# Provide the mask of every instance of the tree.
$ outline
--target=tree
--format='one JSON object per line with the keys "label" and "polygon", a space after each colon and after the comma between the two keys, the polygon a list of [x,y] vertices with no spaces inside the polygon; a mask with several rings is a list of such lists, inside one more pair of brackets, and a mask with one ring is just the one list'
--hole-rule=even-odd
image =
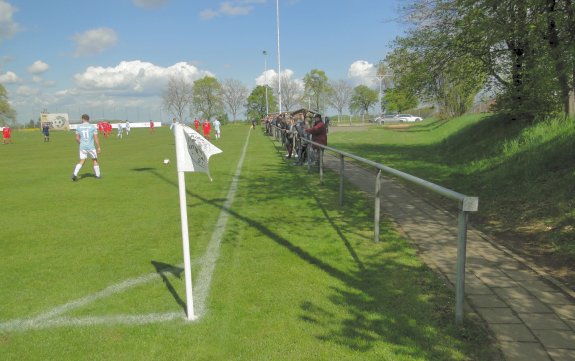
{"label": "tree", "polygon": [[[282,104],[282,111],[290,111],[296,105],[298,101],[301,96],[301,90],[300,85],[287,74],[281,74],[281,84],[282,92],[281,90]],[[274,84],[274,90],[275,94],[278,94],[277,81],[272,84]]]}
{"label": "tree", "polygon": [[[497,96],[497,111],[511,114],[511,119],[535,119],[551,113],[560,112],[569,115],[575,114],[575,8],[572,0],[413,0],[407,8],[406,17],[414,25],[407,35],[398,39],[397,44],[404,56],[396,58],[395,66],[419,74],[411,79],[424,79],[426,74],[433,74],[433,79],[440,79],[439,84],[428,79],[426,91],[435,91],[441,94],[443,89],[454,89],[460,86],[467,91],[473,90],[472,84],[466,83],[469,79],[480,80],[487,88],[495,91]],[[456,72],[458,63],[470,71],[465,78]],[[397,60],[407,63],[401,65]]]}
{"label": "tree", "polygon": [[388,90],[387,90],[384,96],[384,100],[386,105],[386,110],[398,112],[402,112],[408,109],[413,108],[417,106],[417,100],[412,92],[406,91],[400,88],[393,88]]}
{"label": "tree", "polygon": [[373,107],[378,101],[378,92],[364,85],[359,85],[354,88],[349,107],[352,113],[359,113],[364,115],[369,113],[369,109]]}
{"label": "tree", "polygon": [[349,105],[353,92],[353,87],[347,81],[343,80],[337,80],[339,81],[330,82],[330,86],[332,90],[328,98],[328,102],[331,106],[337,110],[339,118],[343,113],[344,108]]}
{"label": "tree", "polygon": [[185,112],[192,105],[192,93],[193,95],[192,85],[182,77],[170,77],[168,83],[167,89],[163,94],[163,108],[176,117],[179,121],[183,121]]}
{"label": "tree", "polygon": [[4,125],[10,123],[15,126],[16,122],[16,113],[14,109],[10,105],[8,101],[8,94],[6,90],[2,84],[0,84],[0,122]]}
{"label": "tree", "polygon": [[[254,120],[258,120],[263,119],[266,115],[266,86],[258,85],[252,91],[247,100],[247,106],[246,104],[248,118]],[[267,92],[268,98],[268,106],[270,112],[278,112],[278,105],[275,97],[269,88]]]}
{"label": "tree", "polygon": [[204,78],[196,80],[193,85],[193,90],[192,101],[195,111],[201,113],[203,117],[209,119],[216,115],[223,113],[222,88],[216,78],[209,76],[205,76]]}
{"label": "tree", "polygon": [[225,79],[222,84],[222,99],[225,105],[229,111],[232,115],[233,121],[237,121],[237,114],[240,108],[244,106],[246,102],[249,92],[247,88],[239,80],[231,79]]}
{"label": "tree", "polygon": [[316,69],[314,69],[307,73],[304,77],[304,97],[311,99],[312,108],[314,108],[309,110],[314,110],[321,113],[326,107],[326,102],[327,96],[331,91],[328,81],[328,79],[324,71]]}

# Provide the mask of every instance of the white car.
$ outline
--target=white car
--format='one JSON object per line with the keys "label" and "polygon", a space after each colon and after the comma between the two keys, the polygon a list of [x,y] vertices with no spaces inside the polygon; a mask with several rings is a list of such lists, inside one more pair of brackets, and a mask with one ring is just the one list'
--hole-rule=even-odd
{"label": "white car", "polygon": [[395,116],[395,118],[399,119],[400,122],[417,122],[422,121],[422,118],[408,114],[399,114]]}

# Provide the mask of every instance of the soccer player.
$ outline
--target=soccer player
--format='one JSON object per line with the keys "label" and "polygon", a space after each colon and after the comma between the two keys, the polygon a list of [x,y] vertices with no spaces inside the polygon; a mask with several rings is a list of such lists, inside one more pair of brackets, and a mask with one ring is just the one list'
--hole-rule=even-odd
{"label": "soccer player", "polygon": [[216,139],[220,139],[221,135],[221,131],[220,126],[221,128],[221,123],[216,117],[213,122],[214,129],[215,131],[215,135]]}
{"label": "soccer player", "polygon": [[42,132],[44,136],[44,142],[49,142],[49,136],[50,138],[49,129],[49,122],[48,124],[47,122],[42,124]]}
{"label": "soccer player", "polygon": [[202,125],[204,137],[208,140],[210,140],[211,123],[210,123],[208,119],[205,119]]}
{"label": "soccer player", "polygon": [[118,123],[117,124],[117,137],[121,139],[122,139],[123,128],[123,124],[120,122]]}
{"label": "soccer player", "polygon": [[125,121],[125,125],[126,135],[128,136],[130,132],[130,126],[131,126],[129,121],[127,120]]}
{"label": "soccer player", "polygon": [[196,118],[194,120],[194,125],[197,132],[199,132],[200,121]]}
{"label": "soccer player", "polygon": [[11,134],[11,130],[8,126],[4,126],[2,130],[2,140],[3,144],[5,144],[12,143]]}
{"label": "soccer player", "polygon": [[98,160],[97,158],[101,151],[98,135],[97,128],[94,124],[90,124],[89,119],[89,115],[83,113],[82,118],[82,123],[76,128],[76,140],[79,145],[79,163],[75,166],[71,180],[76,181],[78,178],[78,174],[88,156],[93,159],[93,167],[97,178],[99,179],[101,175]]}

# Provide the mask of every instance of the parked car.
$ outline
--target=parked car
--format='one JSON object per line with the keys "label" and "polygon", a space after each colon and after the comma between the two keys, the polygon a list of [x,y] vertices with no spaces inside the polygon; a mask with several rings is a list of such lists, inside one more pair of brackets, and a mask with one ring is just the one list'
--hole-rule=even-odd
{"label": "parked car", "polygon": [[398,122],[400,121],[397,117],[396,118],[397,114],[382,114],[378,116],[374,119],[374,123],[380,124],[384,124],[390,122]]}
{"label": "parked car", "polygon": [[401,122],[417,122],[422,121],[422,118],[408,114],[399,114],[395,116]]}

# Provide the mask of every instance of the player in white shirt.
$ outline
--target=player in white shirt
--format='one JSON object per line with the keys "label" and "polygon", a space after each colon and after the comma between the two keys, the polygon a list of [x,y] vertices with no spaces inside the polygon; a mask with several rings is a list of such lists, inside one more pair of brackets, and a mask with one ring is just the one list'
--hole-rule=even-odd
{"label": "player in white shirt", "polygon": [[213,122],[213,124],[215,132],[216,139],[220,139],[221,135],[221,131],[220,126],[221,128],[221,123],[216,117]]}
{"label": "player in white shirt", "polygon": [[82,118],[82,122],[76,129],[76,140],[79,145],[79,163],[75,166],[71,180],[76,181],[78,178],[78,174],[85,161],[88,157],[92,158],[95,175],[99,179],[101,175],[98,160],[97,158],[101,151],[98,135],[97,126],[89,123],[89,115],[83,113]]}
{"label": "player in white shirt", "polygon": [[118,131],[117,136],[117,137],[121,139],[122,137],[123,129],[123,125],[122,123],[118,123],[117,126]]}

